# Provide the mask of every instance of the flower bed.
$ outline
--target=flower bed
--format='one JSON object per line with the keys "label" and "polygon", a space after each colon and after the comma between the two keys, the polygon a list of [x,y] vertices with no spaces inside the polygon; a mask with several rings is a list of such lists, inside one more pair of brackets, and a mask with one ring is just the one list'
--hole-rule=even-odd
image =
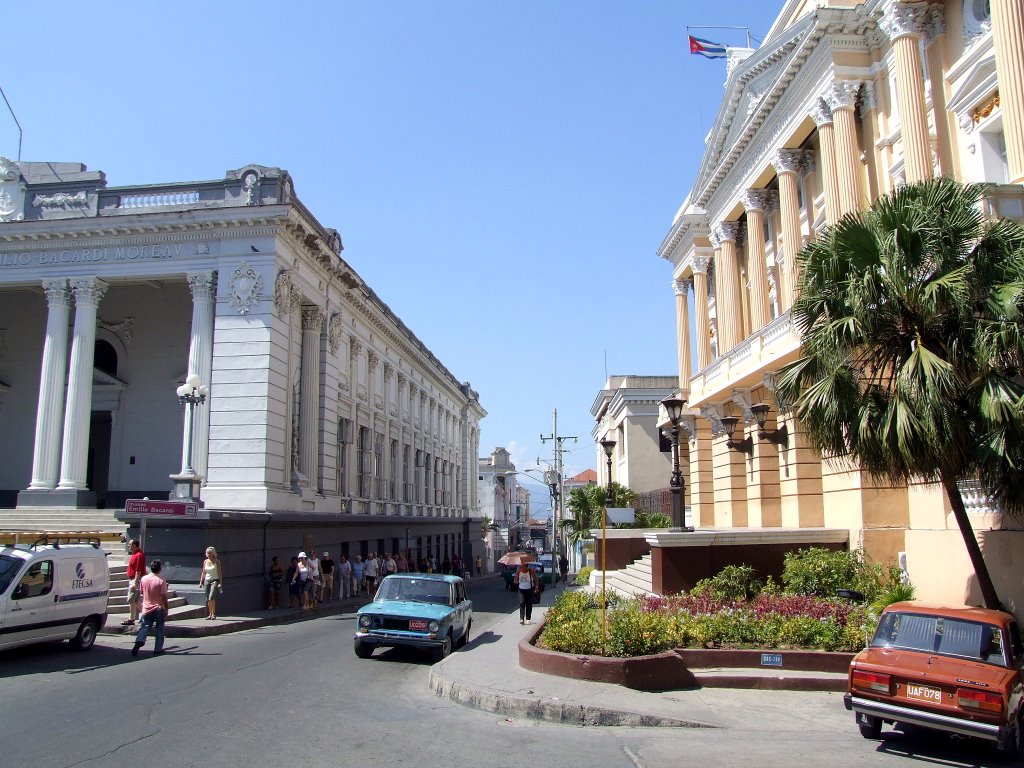
{"label": "flower bed", "polygon": [[868,608],[844,601],[797,595],[761,594],[750,600],[720,600],[707,595],[649,596],[625,599],[608,593],[603,644],[599,593],[572,591],[563,593],[547,613],[544,630],[536,642],[539,648],[565,653],[624,658],[656,654],[680,648],[742,648],[853,652],[863,648],[866,637],[873,632],[876,619]]}

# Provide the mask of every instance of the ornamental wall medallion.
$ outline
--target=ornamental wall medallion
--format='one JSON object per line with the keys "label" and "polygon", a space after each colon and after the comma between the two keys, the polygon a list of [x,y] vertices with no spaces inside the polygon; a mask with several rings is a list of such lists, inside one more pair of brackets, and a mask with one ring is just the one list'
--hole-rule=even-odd
{"label": "ornamental wall medallion", "polygon": [[289,270],[282,270],[276,277],[274,286],[273,299],[274,305],[278,315],[281,316],[287,314],[290,305],[291,285],[291,276]]}
{"label": "ornamental wall medallion", "polygon": [[20,221],[24,220],[24,213],[26,198],[26,186],[22,180],[20,172],[15,164],[7,158],[0,157],[0,222]]}
{"label": "ornamental wall medallion", "polygon": [[263,277],[258,273],[245,261],[241,261],[231,277],[229,288],[230,305],[237,308],[240,314],[244,316],[260,301],[263,287]]}

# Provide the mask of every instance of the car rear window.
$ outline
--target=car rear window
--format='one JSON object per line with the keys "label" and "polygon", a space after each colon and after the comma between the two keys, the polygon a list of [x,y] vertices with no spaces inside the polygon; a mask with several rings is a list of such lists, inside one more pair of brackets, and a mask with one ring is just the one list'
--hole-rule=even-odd
{"label": "car rear window", "polygon": [[925,615],[905,612],[890,612],[883,615],[870,646],[878,648],[894,647],[975,660],[1007,667],[1008,662],[1004,653],[1002,632],[999,626],[949,617]]}

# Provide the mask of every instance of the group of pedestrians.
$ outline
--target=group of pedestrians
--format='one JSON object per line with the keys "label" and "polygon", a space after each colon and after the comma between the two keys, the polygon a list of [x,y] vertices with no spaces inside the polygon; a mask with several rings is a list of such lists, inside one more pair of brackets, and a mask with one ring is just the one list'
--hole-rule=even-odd
{"label": "group of pedestrians", "polygon": [[127,596],[129,611],[129,618],[121,622],[126,629],[134,629],[137,621],[139,625],[131,652],[133,657],[138,656],[139,652],[152,630],[155,638],[154,655],[164,654],[164,627],[168,610],[167,594],[168,590],[166,581],[161,575],[163,561],[156,559],[150,562],[148,574],[144,553],[138,540],[133,539],[129,543],[129,557],[126,571],[129,583]]}

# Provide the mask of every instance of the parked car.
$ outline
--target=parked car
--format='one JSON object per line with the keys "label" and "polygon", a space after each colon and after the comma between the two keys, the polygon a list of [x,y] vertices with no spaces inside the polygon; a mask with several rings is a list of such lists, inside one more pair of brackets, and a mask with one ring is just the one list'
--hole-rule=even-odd
{"label": "parked car", "polygon": [[430,649],[435,662],[447,657],[454,647],[466,646],[470,638],[473,614],[472,602],[468,599],[464,580],[460,577],[442,574],[403,573],[388,576],[382,581],[373,601],[358,610],[353,650],[361,658],[368,658],[377,647],[393,647],[402,646]]}
{"label": "parked car", "polygon": [[864,738],[879,739],[883,723],[908,724],[988,740],[1010,757],[1020,754],[1024,653],[1015,617],[1002,611],[963,607],[940,607],[902,601],[885,608],[870,646],[852,659],[844,705],[856,714],[856,721]]}
{"label": "parked car", "polygon": [[91,543],[63,543],[57,538],[52,544],[47,537],[32,545],[5,546],[0,549],[0,650],[41,642],[67,639],[74,650],[85,651],[92,647],[107,618],[107,605],[109,589],[109,568],[105,553],[96,540]]}
{"label": "parked car", "polygon": [[[539,574],[541,591],[548,585],[552,584],[552,573],[549,567],[546,568],[544,562],[530,562],[527,566]],[[505,581],[505,588],[509,591],[516,591],[518,587],[513,579],[518,568],[517,566],[502,566],[501,574]]]}

